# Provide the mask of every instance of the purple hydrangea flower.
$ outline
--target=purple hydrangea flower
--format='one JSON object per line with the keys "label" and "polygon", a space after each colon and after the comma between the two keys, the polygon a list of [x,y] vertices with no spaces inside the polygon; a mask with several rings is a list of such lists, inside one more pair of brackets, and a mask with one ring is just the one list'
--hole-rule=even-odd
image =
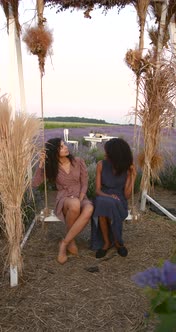
{"label": "purple hydrangea flower", "polygon": [[133,281],[141,287],[145,287],[148,286],[152,288],[156,288],[161,281],[160,269],[155,267],[147,269],[143,272],[139,272],[135,275],[132,278]]}
{"label": "purple hydrangea flower", "polygon": [[176,290],[176,264],[172,263],[169,261],[165,261],[161,270],[161,284],[163,285],[167,288],[171,290]]}
{"label": "purple hydrangea flower", "polygon": [[165,286],[168,290],[176,290],[176,264],[172,263],[169,261],[165,261],[162,267],[160,268],[155,268],[157,267],[150,268],[142,272],[138,272],[137,274],[132,277],[132,279],[135,283],[141,287],[145,287],[148,286],[152,288],[156,288],[161,285]]}

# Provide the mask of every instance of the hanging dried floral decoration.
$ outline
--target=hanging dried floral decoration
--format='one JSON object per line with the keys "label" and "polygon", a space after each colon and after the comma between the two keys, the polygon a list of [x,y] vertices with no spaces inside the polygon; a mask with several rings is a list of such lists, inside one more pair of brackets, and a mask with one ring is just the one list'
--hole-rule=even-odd
{"label": "hanging dried floral decoration", "polygon": [[42,76],[44,73],[45,59],[49,52],[50,52],[52,43],[53,41],[53,37],[51,32],[48,28],[41,26],[36,26],[38,27],[34,27],[27,29],[23,38],[23,39],[27,46],[29,51],[34,55],[38,55],[39,64],[39,66]]}

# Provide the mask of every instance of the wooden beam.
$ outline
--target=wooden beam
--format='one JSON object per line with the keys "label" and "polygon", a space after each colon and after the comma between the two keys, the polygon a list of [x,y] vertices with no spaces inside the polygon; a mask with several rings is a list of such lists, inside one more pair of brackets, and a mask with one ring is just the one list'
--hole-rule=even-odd
{"label": "wooden beam", "polygon": [[166,18],[167,14],[168,6],[167,0],[165,0],[164,2],[163,0],[162,9],[160,23],[159,36],[158,36],[157,53],[157,66],[158,68],[160,63],[161,57],[161,56],[163,48],[163,42],[165,30],[166,22]]}

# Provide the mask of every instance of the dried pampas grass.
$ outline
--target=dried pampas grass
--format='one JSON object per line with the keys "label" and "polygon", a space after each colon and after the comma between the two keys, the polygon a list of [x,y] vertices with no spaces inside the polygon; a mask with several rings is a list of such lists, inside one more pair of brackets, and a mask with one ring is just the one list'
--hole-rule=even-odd
{"label": "dried pampas grass", "polygon": [[141,52],[137,49],[133,50],[131,49],[127,51],[125,58],[126,63],[130,69],[132,69],[138,76],[139,70],[140,72],[142,65],[143,67],[143,63],[141,63],[142,59],[141,56]]}
{"label": "dried pampas grass", "polygon": [[18,9],[19,7],[19,0],[0,0],[0,5],[2,5],[7,21],[7,30],[9,33],[9,21],[11,14],[9,8],[10,7],[12,11],[15,21],[15,23],[17,31],[18,36],[19,36],[21,31],[21,27],[19,21]]}
{"label": "dried pampas grass", "polygon": [[146,19],[148,7],[150,2],[150,0],[135,0],[137,1],[132,1],[132,3],[134,6],[136,10],[138,15],[140,28],[139,41],[139,49],[141,53],[141,55],[144,47],[144,31]]}
{"label": "dried pampas grass", "polygon": [[[148,31],[149,37],[150,39],[155,48],[157,49],[158,43],[158,39],[159,33],[157,28],[153,27]],[[168,48],[168,43],[170,36],[169,38],[169,33],[167,30],[164,35],[163,42],[162,40],[163,46],[164,47]]]}
{"label": "dried pampas grass", "polygon": [[4,223],[4,227],[8,242],[9,250],[8,260],[12,267],[17,266],[19,271],[22,271],[22,260],[21,256],[20,243],[22,239],[23,231],[23,224],[21,207],[24,194],[30,185],[31,179],[29,176],[29,168],[33,167],[36,161],[37,149],[37,140],[39,133],[40,125],[40,121],[34,117],[21,113],[15,115],[14,119],[12,119],[11,110],[7,98],[0,98],[0,197],[3,207],[3,217],[1,221]]}
{"label": "dried pampas grass", "polygon": [[143,72],[147,72],[146,71],[151,64],[151,57],[149,53],[144,56],[141,55],[141,51],[138,49],[134,49],[136,50],[129,49],[131,50],[128,50],[125,57],[125,61],[129,68],[134,71],[137,77],[139,77]]}
{"label": "dried pampas grass", "polygon": [[50,51],[53,40],[53,38],[52,34],[50,30],[43,26],[37,26],[39,27],[35,27],[27,29],[23,38],[23,39],[26,44],[28,49],[33,55],[37,55],[38,57],[39,63],[39,67],[42,74],[44,73],[45,58],[49,52]]}
{"label": "dried pampas grass", "polygon": [[[153,156],[151,160],[151,168],[155,171],[156,169],[156,171],[161,169],[163,165],[163,158],[160,154],[157,154],[153,155]],[[145,156],[144,152],[140,152],[142,153],[139,153],[137,157],[139,166],[142,168],[144,167],[145,160]]]}
{"label": "dried pampas grass", "polygon": [[143,170],[141,184],[141,190],[150,190],[150,182],[157,177],[162,167],[162,163],[159,156],[161,135],[161,128],[171,128],[174,116],[175,116],[174,108],[172,104],[174,101],[176,93],[176,80],[174,68],[174,64],[172,62],[162,61],[159,67],[155,67],[151,60],[151,64],[143,74],[140,79],[140,91],[141,95],[140,106],[137,111],[137,115],[141,122],[144,136],[144,157],[142,161],[143,166]]}
{"label": "dried pampas grass", "polygon": [[[163,169],[164,165],[163,157],[159,154],[155,153],[151,158],[150,166],[151,170],[152,177],[153,181],[155,179],[159,180],[158,176],[161,170]],[[140,153],[139,153],[137,157],[138,163],[141,169],[143,169],[145,164],[145,156],[144,151]]]}

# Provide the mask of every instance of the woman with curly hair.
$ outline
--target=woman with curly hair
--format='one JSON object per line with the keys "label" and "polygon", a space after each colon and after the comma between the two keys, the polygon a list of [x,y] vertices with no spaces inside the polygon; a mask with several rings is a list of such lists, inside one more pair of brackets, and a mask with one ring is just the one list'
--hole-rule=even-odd
{"label": "woman with curly hair", "polygon": [[128,200],[132,192],[136,176],[136,171],[133,162],[133,158],[131,150],[127,142],[120,138],[113,138],[106,142],[104,147],[105,151],[105,159],[98,161],[96,171],[96,190],[95,207],[92,220],[92,249],[96,250],[96,258],[100,258],[105,256],[109,248],[115,245],[117,249],[118,254],[124,257],[128,254],[127,248],[124,245],[122,238],[122,224],[128,214]]}
{"label": "woman with curly hair", "polygon": [[[80,158],[72,156],[69,151],[67,145],[63,142],[61,138],[54,138],[47,141],[45,145],[45,152],[44,156],[45,160],[46,177],[51,183],[55,183],[57,189],[56,204],[55,210],[58,217],[66,223],[67,232],[65,237],[61,242],[59,246],[58,261],[59,263],[63,264],[68,260],[67,251],[72,254],[78,255],[78,249],[75,240],[76,235],[78,235],[88,223],[93,211],[93,205],[87,198],[86,194],[88,187],[88,172],[84,161]],[[43,158],[42,156],[40,162],[33,179],[33,188],[38,186],[44,181],[44,165]]]}

